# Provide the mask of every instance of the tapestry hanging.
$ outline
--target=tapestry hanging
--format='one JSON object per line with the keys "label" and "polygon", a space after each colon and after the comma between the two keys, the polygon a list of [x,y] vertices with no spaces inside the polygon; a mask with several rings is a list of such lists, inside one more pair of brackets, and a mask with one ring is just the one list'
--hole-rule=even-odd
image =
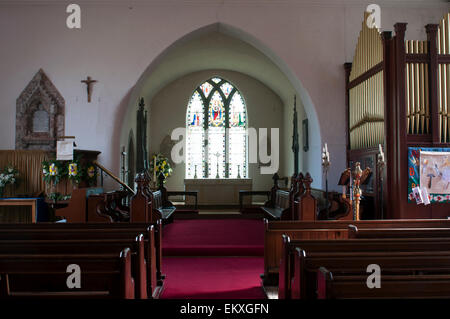
{"label": "tapestry hanging", "polygon": [[421,148],[413,147],[408,149],[409,178],[408,185],[408,202],[415,202],[413,191],[414,187],[426,188],[429,195],[430,202],[450,203],[450,148]]}

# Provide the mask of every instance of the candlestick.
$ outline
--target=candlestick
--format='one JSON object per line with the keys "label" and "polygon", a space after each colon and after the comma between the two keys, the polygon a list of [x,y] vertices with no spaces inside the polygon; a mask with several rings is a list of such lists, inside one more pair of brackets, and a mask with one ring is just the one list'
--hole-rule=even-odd
{"label": "candlestick", "polygon": [[156,155],[154,158],[153,173],[153,180],[156,184]]}
{"label": "candlestick", "polygon": [[323,146],[322,159],[322,165],[324,169],[325,179],[325,186],[326,206],[327,216],[329,213],[329,207],[328,188],[328,180],[327,173],[329,169],[330,166],[329,155],[327,144],[326,142],[324,148]]}
{"label": "candlestick", "polygon": [[355,212],[354,219],[356,220],[360,220],[360,201],[362,193],[361,189],[360,188],[360,180],[363,172],[360,166],[360,162],[356,162],[355,167],[355,169],[353,173],[354,181],[354,190]]}

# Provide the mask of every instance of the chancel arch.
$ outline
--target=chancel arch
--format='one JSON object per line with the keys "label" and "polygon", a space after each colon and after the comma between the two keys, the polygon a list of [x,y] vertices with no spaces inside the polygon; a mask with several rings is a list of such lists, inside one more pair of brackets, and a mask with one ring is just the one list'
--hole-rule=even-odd
{"label": "chancel arch", "polygon": [[[300,127],[303,120],[308,118],[309,126],[309,150],[300,155],[300,170],[306,170],[312,173],[315,187],[321,188],[322,184],[322,174],[320,162],[313,159],[320,158],[321,142],[321,135],[318,119],[314,106],[308,93],[303,87],[298,78],[282,59],[255,37],[238,28],[222,23],[214,23],[195,30],[178,39],[165,49],[158,57],[154,59],[143,73],[132,90],[128,104],[128,110],[122,128],[121,139],[125,144],[129,129],[134,127],[133,120],[133,114],[139,103],[140,97],[144,97],[149,111],[149,153],[158,152],[159,139],[153,137],[155,127],[151,128],[155,114],[153,98],[169,84],[188,74],[210,70],[223,70],[229,72],[239,72],[259,81],[272,90],[281,100],[283,109],[280,113],[283,124],[275,126],[268,123],[265,128],[278,127],[280,131],[280,169],[281,175],[291,175],[294,169],[291,147],[291,140],[285,137],[292,136],[292,115],[294,96],[297,95],[297,109],[299,110],[298,127]],[[186,127],[186,107],[193,91],[203,82],[199,81],[186,96],[186,100],[183,104],[183,117],[181,127]],[[181,170],[184,178],[186,170],[184,163],[174,171]],[[249,166],[248,176],[252,176],[252,167]],[[168,186],[172,185],[173,178],[168,180]]]}

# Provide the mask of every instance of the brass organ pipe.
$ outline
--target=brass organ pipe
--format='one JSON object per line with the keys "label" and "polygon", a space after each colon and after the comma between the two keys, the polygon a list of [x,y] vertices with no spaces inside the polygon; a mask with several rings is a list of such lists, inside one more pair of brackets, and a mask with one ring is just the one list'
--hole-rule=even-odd
{"label": "brass organ pipe", "polygon": [[[447,111],[445,115],[446,121],[446,132],[447,138],[444,142],[449,142],[450,138],[450,129],[449,125],[450,109],[450,88],[448,87],[450,84],[450,64],[446,64],[445,66],[447,70],[447,76],[445,88],[447,92],[446,105],[446,111]],[[444,29],[446,30],[446,44],[445,53],[448,54],[450,53],[450,13],[448,13],[445,19],[445,25]]]}
{"label": "brass organ pipe", "polygon": [[[421,106],[420,111],[420,133],[423,134],[425,133],[424,125],[425,123],[425,103],[424,98],[425,100],[424,87],[424,64],[420,62],[420,98],[421,96],[420,103]],[[423,53],[423,48],[424,42],[420,40],[419,47],[419,53]]]}
{"label": "brass organ pipe", "polygon": [[[443,66],[441,63],[438,67],[438,82],[439,80],[438,87],[438,95],[439,103],[438,101],[439,111],[439,122],[438,124],[440,137],[440,141],[443,142],[442,133],[442,121],[443,99]],[[442,27],[442,31],[441,33],[441,28],[438,28],[438,52],[445,52],[445,48],[443,44],[443,38],[445,34],[445,23],[444,20],[441,26]]]}
{"label": "brass organ pipe", "polygon": [[[413,115],[415,110],[414,97],[414,70],[413,65],[414,64],[410,63],[408,64],[409,68],[410,77],[409,80],[410,88],[409,92],[410,100],[410,108],[408,116],[410,119],[410,133],[414,133],[415,126],[414,119]],[[412,41],[410,41],[409,44],[410,48],[409,49],[410,53],[412,53],[413,49]]]}
{"label": "brass organ pipe", "polygon": [[[410,118],[411,108],[411,102],[410,95],[411,97],[410,91],[411,93],[410,82],[410,76],[411,78],[410,72],[409,63],[406,63],[406,104],[407,108],[406,112],[407,112],[406,116],[407,120],[407,133],[409,133],[411,124]],[[409,41],[407,41],[405,47],[407,55],[409,52]]]}
{"label": "brass organ pipe", "polygon": [[[369,90],[368,83],[367,79],[364,83],[364,101],[365,101],[363,117],[367,115],[368,108],[369,102],[369,98],[368,94]],[[368,140],[368,127],[367,123],[364,124],[363,139],[363,147],[366,148],[367,148]]]}
{"label": "brass organ pipe", "polygon": [[[416,103],[415,116],[415,121],[416,129],[415,134],[420,134],[420,126],[419,128],[420,122],[420,111],[421,107],[420,102],[420,70],[419,65],[420,64],[416,63],[414,64],[415,70],[415,99]],[[415,41],[414,42],[414,50],[417,55],[418,52],[418,47],[419,41],[417,40]]]}
{"label": "brass organ pipe", "polygon": [[[428,65],[426,65],[424,69],[425,89],[425,104],[426,124],[426,133],[428,134],[430,131],[430,117],[429,98],[429,89],[428,84],[429,86],[428,79]],[[425,43],[424,48],[424,53],[428,54],[428,42],[423,42]]]}

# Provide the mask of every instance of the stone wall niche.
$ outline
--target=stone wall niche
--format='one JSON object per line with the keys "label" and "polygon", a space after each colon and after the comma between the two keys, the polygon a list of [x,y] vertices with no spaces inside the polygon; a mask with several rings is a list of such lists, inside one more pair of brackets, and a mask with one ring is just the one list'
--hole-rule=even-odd
{"label": "stone wall niche", "polygon": [[16,149],[43,150],[55,151],[56,141],[58,137],[64,136],[65,112],[65,101],[61,95],[41,68],[33,78],[17,99],[16,106]]}

